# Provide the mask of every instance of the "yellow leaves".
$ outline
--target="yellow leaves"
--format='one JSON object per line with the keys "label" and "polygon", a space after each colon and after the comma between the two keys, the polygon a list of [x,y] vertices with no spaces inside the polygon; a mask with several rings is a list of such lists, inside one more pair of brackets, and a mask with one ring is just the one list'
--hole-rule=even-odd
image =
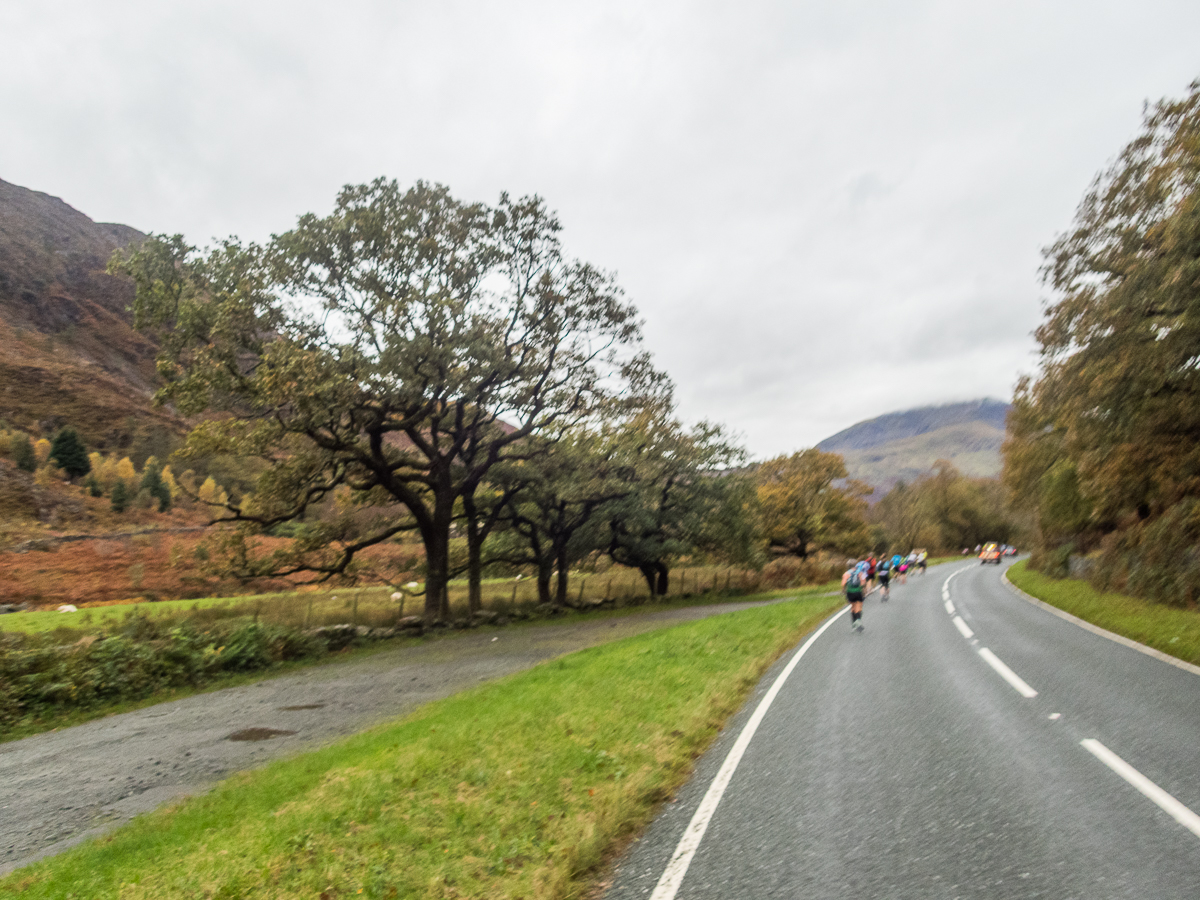
{"label": "yellow leaves", "polygon": [[176,500],[180,493],[180,487],[174,476],[170,466],[168,465],[161,470],[160,477],[169,490],[172,501]]}
{"label": "yellow leaves", "polygon": [[756,477],[758,497],[766,536],[773,542],[787,547],[794,543],[807,552],[808,543],[820,543],[839,539],[840,532],[854,532],[862,523],[865,506],[853,485],[848,489],[835,488],[832,483],[847,476],[843,458],[839,455],[812,448],[767,461],[760,466]]}
{"label": "yellow leaves", "polygon": [[228,502],[228,496],[225,490],[219,486],[210,475],[202,484],[197,495],[202,502],[209,504],[223,505]]}

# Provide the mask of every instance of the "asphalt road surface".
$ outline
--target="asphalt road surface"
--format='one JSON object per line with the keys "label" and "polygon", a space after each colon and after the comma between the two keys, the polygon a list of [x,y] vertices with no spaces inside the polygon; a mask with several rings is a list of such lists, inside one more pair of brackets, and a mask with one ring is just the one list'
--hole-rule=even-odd
{"label": "asphalt road surface", "polygon": [[111,829],[134,816],[182,796],[202,792],[226,775],[309,749],[411,711],[419,705],[573,651],[645,631],[762,604],[742,602],[638,612],[615,618],[576,618],[563,623],[482,630],[408,645],[349,662],[335,662],[246,686],[207,693],[0,745],[0,873],[7,872]]}
{"label": "asphalt road surface", "polygon": [[[698,767],[696,775],[619,864],[604,900],[727,898],[1168,898],[1200,898],[1200,676],[1111,641],[1048,613],[1002,583],[999,568],[972,561],[939,566],[894,588],[886,605],[873,593],[865,605],[863,634],[851,633],[848,613],[836,616],[796,662],[794,653],[780,661]],[[760,700],[778,689],[764,714]],[[760,719],[749,743],[743,735]],[[777,678],[795,663],[780,687]]]}

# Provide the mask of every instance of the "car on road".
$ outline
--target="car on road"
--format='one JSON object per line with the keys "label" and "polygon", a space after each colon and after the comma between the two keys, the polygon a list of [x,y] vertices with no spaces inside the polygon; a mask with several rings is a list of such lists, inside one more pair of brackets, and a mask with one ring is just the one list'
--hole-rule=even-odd
{"label": "car on road", "polygon": [[985,544],[979,555],[982,564],[986,564],[990,562],[999,565],[1002,560],[1003,553],[999,545],[993,542]]}

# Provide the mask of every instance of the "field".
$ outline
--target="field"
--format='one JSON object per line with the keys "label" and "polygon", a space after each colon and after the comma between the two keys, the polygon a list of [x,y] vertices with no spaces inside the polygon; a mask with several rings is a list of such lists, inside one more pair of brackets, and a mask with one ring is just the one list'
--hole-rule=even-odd
{"label": "field", "polygon": [[[0,615],[0,630],[40,633],[65,628],[75,631],[102,631],[132,615],[202,622],[245,617],[268,623],[304,627],[346,623],[379,627],[391,626],[400,617],[423,612],[422,585],[414,590],[378,586],[311,589],[247,595],[149,602],[133,600],[81,600],[78,611],[62,613],[53,608]],[[608,601],[621,607],[649,600],[644,580],[637,571],[615,566],[603,574],[572,573],[569,593],[570,602],[588,606]],[[673,573],[669,598],[719,591],[741,592],[761,586],[757,574],[721,567],[701,566],[680,569]],[[483,586],[483,607],[505,611],[529,606],[537,602],[537,586],[531,578],[486,579]],[[467,582],[459,580],[450,584],[451,615],[467,615]],[[403,594],[399,602],[391,598],[395,592]]]}
{"label": "field", "polygon": [[[51,537],[34,542],[34,549],[23,552],[0,552],[0,602],[22,603],[40,607],[63,604],[86,605],[154,599],[195,598],[238,593],[279,592],[295,588],[299,580],[261,579],[248,587],[231,578],[223,579],[202,573],[195,555],[202,539],[195,529],[110,535],[75,541],[65,541]],[[411,579],[409,573],[421,562],[421,550],[411,545],[391,545],[374,549],[365,559],[377,569],[395,574],[401,583]]]}

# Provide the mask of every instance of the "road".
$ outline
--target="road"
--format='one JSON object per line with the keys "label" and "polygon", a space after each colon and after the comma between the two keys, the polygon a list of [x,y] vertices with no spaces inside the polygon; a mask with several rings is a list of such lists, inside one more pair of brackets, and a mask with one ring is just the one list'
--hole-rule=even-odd
{"label": "road", "polygon": [[[604,900],[730,898],[1194,898],[1200,896],[1200,716],[1200,676],[1113,642],[1038,608],[1002,583],[998,568],[971,562],[942,565],[893,588],[891,602],[868,599],[862,635],[850,632],[848,615],[838,615],[798,659],[786,656],[759,685],[758,693],[699,762],[695,776],[618,865]],[[778,692],[763,715],[760,700],[777,687]],[[748,745],[741,735],[761,715]],[[793,661],[795,667],[779,687],[778,676]],[[741,753],[731,776],[728,762]]]}
{"label": "road", "polygon": [[615,618],[574,618],[566,622],[481,630],[388,650],[363,659],[331,663],[245,686],[211,692],[0,745],[0,875],[116,827],[135,815],[184,796],[199,793],[229,774],[307,750],[414,710],[420,705],[569,652],[650,630],[758,605],[756,601],[635,612]]}

